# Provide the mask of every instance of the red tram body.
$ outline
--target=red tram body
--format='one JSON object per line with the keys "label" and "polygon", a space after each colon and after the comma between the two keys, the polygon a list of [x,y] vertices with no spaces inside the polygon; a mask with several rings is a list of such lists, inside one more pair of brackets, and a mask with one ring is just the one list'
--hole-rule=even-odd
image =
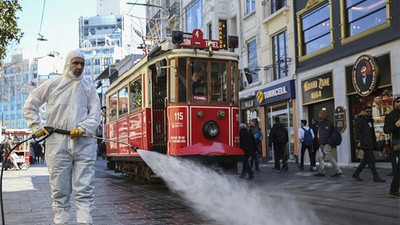
{"label": "red tram body", "polygon": [[[216,51],[215,41],[203,40],[201,30],[194,30],[192,38],[184,38],[180,48],[174,48],[171,42],[166,42],[161,46],[150,53],[110,85],[106,94],[107,109],[106,138],[129,143],[139,149],[153,151],[178,157],[185,157],[205,163],[215,165],[227,169],[235,169],[237,162],[242,160],[243,151],[239,147],[239,128],[238,83],[239,76],[238,63],[238,57],[235,53],[227,51]],[[113,142],[108,142],[106,154],[110,166],[126,174],[149,179],[151,171],[145,164],[137,153],[128,146]],[[202,78],[201,82],[195,79],[195,75]],[[183,48],[191,42],[191,48]],[[200,47],[206,45],[205,49]]]}

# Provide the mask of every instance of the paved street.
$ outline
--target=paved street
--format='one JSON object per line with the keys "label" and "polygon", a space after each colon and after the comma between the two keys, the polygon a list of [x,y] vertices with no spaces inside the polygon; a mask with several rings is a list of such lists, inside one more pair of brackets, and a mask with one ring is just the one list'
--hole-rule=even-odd
{"label": "paved street", "polygon": [[[310,218],[312,224],[367,224],[389,224],[398,225],[400,221],[400,200],[389,198],[388,193],[391,177],[387,177],[388,169],[379,168],[378,171],[387,183],[374,183],[369,170],[365,170],[361,175],[363,182],[357,182],[350,177],[355,168],[349,167],[342,168],[344,173],[341,178],[321,177],[314,177],[308,170],[300,171],[294,164],[290,165],[289,171],[278,173],[272,171],[272,164],[263,164],[255,179],[250,181],[237,179],[241,182],[247,182],[251,188],[259,188],[262,192],[260,197],[264,198],[277,190],[295,197],[297,209],[289,206],[282,207],[281,213],[275,215],[276,217],[293,215],[293,210],[300,210],[314,211],[316,218]],[[160,184],[154,185],[135,184],[124,177],[105,169],[105,160],[99,160],[97,164],[96,185],[96,200],[94,214],[94,225],[119,224],[215,224],[218,223],[209,219],[203,214],[195,212],[185,200],[168,190],[165,186]],[[4,171],[3,189],[6,224],[14,225],[31,224],[43,225],[52,224],[52,215],[50,193],[47,170],[43,164],[33,165],[26,171]],[[75,224],[75,211],[73,206],[71,213],[70,224]],[[270,221],[279,221],[279,218],[267,218],[264,224],[275,224]],[[333,173],[332,168],[328,168],[327,173]],[[274,196],[278,201],[281,196]]]}

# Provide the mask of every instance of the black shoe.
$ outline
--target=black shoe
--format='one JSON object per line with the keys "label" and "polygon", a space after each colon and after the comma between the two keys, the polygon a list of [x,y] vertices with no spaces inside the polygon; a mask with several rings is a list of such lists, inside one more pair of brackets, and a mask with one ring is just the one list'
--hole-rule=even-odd
{"label": "black shoe", "polygon": [[339,177],[343,174],[340,172],[336,172],[335,174],[331,175],[331,177]]}
{"label": "black shoe", "polygon": [[286,164],[281,168],[284,169],[286,171],[288,171],[288,164]]}
{"label": "black shoe", "polygon": [[382,183],[386,181],[378,176],[375,176],[373,179],[374,182],[378,182]]}
{"label": "black shoe", "polygon": [[364,180],[360,178],[358,174],[353,174],[352,177],[357,181],[362,181]]}
{"label": "black shoe", "polygon": [[248,177],[247,180],[250,180],[254,178],[256,176],[252,175]]}
{"label": "black shoe", "polygon": [[315,174],[314,175],[314,176],[323,177],[327,176],[324,174],[326,173],[317,173]]}
{"label": "black shoe", "polygon": [[400,193],[398,192],[390,192],[389,195],[390,197],[395,198],[400,198]]}
{"label": "black shoe", "polygon": [[314,171],[313,167],[310,167],[309,171],[312,172]]}

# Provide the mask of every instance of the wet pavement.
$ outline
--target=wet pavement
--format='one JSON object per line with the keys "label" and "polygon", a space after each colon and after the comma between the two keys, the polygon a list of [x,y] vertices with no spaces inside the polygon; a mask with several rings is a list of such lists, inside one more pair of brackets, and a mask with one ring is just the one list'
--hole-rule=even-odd
{"label": "wet pavement", "polygon": [[[361,175],[363,182],[357,182],[351,176],[355,169],[353,166],[342,167],[343,175],[338,178],[333,178],[328,175],[335,173],[331,167],[327,169],[328,177],[315,177],[312,172],[299,170],[296,165],[290,163],[289,170],[278,173],[272,170],[272,163],[260,165],[261,172],[256,172],[253,180],[240,180],[247,183],[250,187],[259,188],[267,195],[276,189],[295,197],[300,207],[307,207],[315,212],[318,219],[311,224],[391,224],[396,225],[400,224],[400,199],[389,198],[388,194],[391,178],[385,175],[391,171],[378,165],[378,171],[382,178],[387,179],[386,183],[375,183],[369,170],[365,169]],[[96,200],[94,209],[93,218],[95,225],[118,224],[122,225],[143,224],[218,224],[208,219],[205,214],[198,213],[178,195],[172,192],[163,184],[138,184],[130,181],[124,176],[105,169],[107,161],[100,159],[96,166],[96,177],[95,188]],[[52,224],[53,213],[51,207],[50,188],[48,182],[49,177],[44,164],[32,165],[27,171],[4,171],[3,192],[5,218],[6,224],[14,225],[31,224],[43,225]],[[76,220],[74,207],[71,208],[70,224],[76,224]],[[291,215],[289,209],[282,215]],[[267,217],[264,224],[270,224]]]}

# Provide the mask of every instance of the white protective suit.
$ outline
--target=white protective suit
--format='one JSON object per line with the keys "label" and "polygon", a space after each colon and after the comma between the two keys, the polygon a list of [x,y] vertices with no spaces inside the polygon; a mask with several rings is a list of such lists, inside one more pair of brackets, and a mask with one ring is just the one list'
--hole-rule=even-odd
{"label": "white protective suit", "polygon": [[[95,139],[82,137],[71,139],[69,135],[53,133],[46,141],[46,150],[45,157],[50,177],[51,196],[53,200],[52,206],[55,216],[53,221],[57,224],[68,224],[71,191],[74,191],[75,202],[77,218],[77,222],[81,224],[92,224],[92,218],[91,213],[94,202],[94,181],[97,146]],[[24,116],[34,133],[42,129],[40,126],[39,107],[46,102],[46,126],[67,130],[71,130],[75,127],[84,130],[87,135],[94,135],[100,123],[100,102],[94,86],[84,79],[82,74],[79,76],[75,76],[70,69],[70,63],[72,58],[77,57],[84,59],[83,55],[78,50],[74,50],[67,55],[64,68],[63,76],[48,80],[31,92],[24,106],[23,112]]]}

